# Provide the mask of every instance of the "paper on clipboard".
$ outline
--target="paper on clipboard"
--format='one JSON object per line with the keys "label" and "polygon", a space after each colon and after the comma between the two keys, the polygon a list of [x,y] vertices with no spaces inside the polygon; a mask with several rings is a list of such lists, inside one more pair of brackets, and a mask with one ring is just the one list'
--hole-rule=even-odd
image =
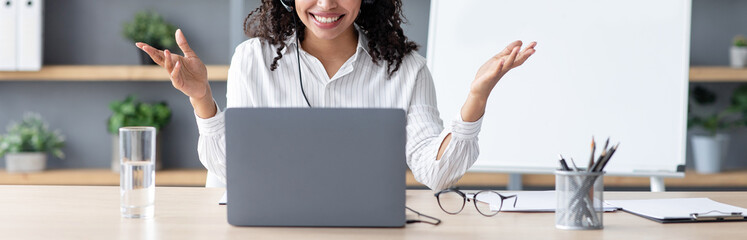
{"label": "paper on clipboard", "polygon": [[[555,191],[523,191],[521,192],[506,192],[501,194],[505,196],[512,195],[517,195],[516,207],[513,206],[513,199],[509,199],[504,202],[501,211],[510,212],[554,212],[556,208],[556,202]],[[493,194],[478,195],[478,201],[489,203],[491,210],[496,211],[500,208],[500,198]],[[605,203],[604,210],[606,212],[611,212],[617,210],[616,206],[609,205]]]}
{"label": "paper on clipboard", "polygon": [[[621,208],[626,211],[655,221],[662,222],[695,221],[691,214],[699,214],[704,217],[721,215],[722,216],[727,216],[733,213],[742,216],[741,221],[747,216],[747,209],[726,204],[715,201],[708,198],[673,198],[669,199],[655,199],[633,200],[607,200],[608,203]],[[718,220],[725,220],[723,219],[715,219]]]}

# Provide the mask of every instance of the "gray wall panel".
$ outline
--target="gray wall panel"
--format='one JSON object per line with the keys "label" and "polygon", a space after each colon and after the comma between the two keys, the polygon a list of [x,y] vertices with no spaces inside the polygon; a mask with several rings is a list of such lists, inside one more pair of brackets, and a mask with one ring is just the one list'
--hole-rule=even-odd
{"label": "gray wall panel", "polygon": [[[95,168],[108,167],[111,148],[105,122],[110,113],[107,107],[110,100],[123,99],[128,93],[135,93],[145,100],[165,100],[173,109],[174,115],[171,124],[163,130],[164,142],[163,154],[166,167],[201,167],[196,155],[197,131],[190,106],[186,97],[165,82],[0,82],[0,132],[5,132],[5,126],[12,120],[19,119],[23,112],[32,111],[41,113],[54,128],[59,128],[67,135],[66,160],[49,162],[52,168]],[[136,0],[126,1],[104,0],[45,1],[44,64],[138,64],[137,51],[130,42],[123,39],[120,34],[122,22],[131,20],[134,13],[143,9],[155,9],[169,21],[183,29],[192,46],[207,64],[228,64],[234,47],[229,38],[231,32],[243,30],[231,28],[229,12],[230,5],[229,0],[206,1],[190,0]],[[747,34],[747,1],[731,0],[693,0],[691,61],[692,65],[728,65],[728,50],[732,37],[737,34]],[[404,13],[409,23],[404,26],[406,35],[420,45],[419,53],[425,57],[430,0],[404,0]],[[737,168],[747,165],[739,158],[747,152],[738,147],[747,144],[743,129],[738,129],[733,136],[728,167]],[[726,98],[738,84],[704,84]],[[212,89],[219,104],[225,107],[225,83],[212,83]],[[246,13],[258,6],[260,0],[243,0]],[[694,111],[707,112],[714,108],[703,108]],[[490,29],[500,30],[500,22]]]}
{"label": "gray wall panel", "polygon": [[[20,119],[24,112],[39,112],[53,128],[60,129],[67,138],[67,145],[64,150],[68,157],[64,160],[50,159],[49,168],[108,168],[110,163],[111,149],[110,137],[106,130],[106,119],[111,115],[108,105],[111,100],[120,100],[130,93],[135,93],[144,101],[166,101],[173,111],[172,121],[162,132],[164,166],[170,168],[202,168],[196,154],[197,132],[192,109],[186,97],[167,82],[46,82],[25,81],[21,82],[0,82],[0,132],[5,134],[5,127],[10,121]],[[138,0],[126,1],[104,0],[67,0],[63,1],[46,1],[45,18],[44,64],[88,64],[92,65],[139,64],[137,49],[120,35],[122,22],[130,21],[135,12],[144,9],[153,9],[159,12],[165,19],[182,28],[192,47],[206,64],[229,64],[234,46],[230,46],[229,31],[244,31],[229,28],[229,1],[165,0]],[[405,28],[406,34],[421,45],[420,53],[424,56],[430,0],[406,0],[404,4],[405,12],[410,22]],[[226,82],[211,83],[214,95],[220,106],[225,107]],[[259,0],[246,0],[244,4],[246,13],[259,6]],[[4,166],[4,158],[0,158],[0,169]],[[242,15],[237,21],[244,21]]]}

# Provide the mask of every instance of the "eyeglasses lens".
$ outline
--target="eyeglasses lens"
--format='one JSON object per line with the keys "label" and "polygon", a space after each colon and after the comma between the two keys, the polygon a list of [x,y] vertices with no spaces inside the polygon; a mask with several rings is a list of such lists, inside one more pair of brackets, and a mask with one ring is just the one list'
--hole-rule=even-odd
{"label": "eyeglasses lens", "polygon": [[444,211],[451,214],[455,214],[460,212],[463,208],[465,204],[465,199],[460,195],[457,192],[451,191],[447,192],[444,192],[438,195],[438,200],[441,207]]}
{"label": "eyeglasses lens", "polygon": [[474,201],[474,203],[478,211],[482,214],[487,216],[491,216],[496,214],[498,213],[498,209],[493,210],[487,202],[483,202],[486,201],[495,202],[500,203],[501,198],[500,197],[497,193],[490,191],[484,191],[475,195],[475,198],[483,201]]}

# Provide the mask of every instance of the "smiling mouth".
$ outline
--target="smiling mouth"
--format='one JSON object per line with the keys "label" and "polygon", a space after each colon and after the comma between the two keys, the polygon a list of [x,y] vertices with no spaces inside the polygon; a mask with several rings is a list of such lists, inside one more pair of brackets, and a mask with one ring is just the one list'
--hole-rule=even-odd
{"label": "smiling mouth", "polygon": [[310,14],[315,20],[321,23],[327,24],[336,22],[340,20],[343,16],[345,16],[344,14],[334,17],[325,17],[317,16],[313,14]]}

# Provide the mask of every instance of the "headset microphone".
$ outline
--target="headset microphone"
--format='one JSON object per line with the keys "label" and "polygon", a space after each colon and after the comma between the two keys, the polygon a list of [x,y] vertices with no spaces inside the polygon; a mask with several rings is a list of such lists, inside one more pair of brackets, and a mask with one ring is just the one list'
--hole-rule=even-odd
{"label": "headset microphone", "polygon": [[[297,65],[298,67],[299,82],[302,94],[306,103],[307,103],[307,106],[311,108],[311,105],[305,93],[302,78],[299,49],[298,32],[296,16],[296,14],[292,14],[293,16],[294,27],[296,46]],[[293,3],[292,1],[288,3],[285,2],[287,1],[280,0],[281,4],[290,12],[293,12],[293,7],[289,5]]]}
{"label": "headset microphone", "polygon": [[[311,107],[311,105],[305,93],[303,85],[301,69],[300,61],[299,46],[298,36],[297,19],[297,14],[292,14],[293,16],[294,28],[296,40],[296,51],[298,71],[299,77],[299,81],[301,89],[302,94],[308,106]],[[294,0],[278,0],[287,11],[292,13],[294,9]],[[362,0],[362,4],[373,4],[374,0]]]}

